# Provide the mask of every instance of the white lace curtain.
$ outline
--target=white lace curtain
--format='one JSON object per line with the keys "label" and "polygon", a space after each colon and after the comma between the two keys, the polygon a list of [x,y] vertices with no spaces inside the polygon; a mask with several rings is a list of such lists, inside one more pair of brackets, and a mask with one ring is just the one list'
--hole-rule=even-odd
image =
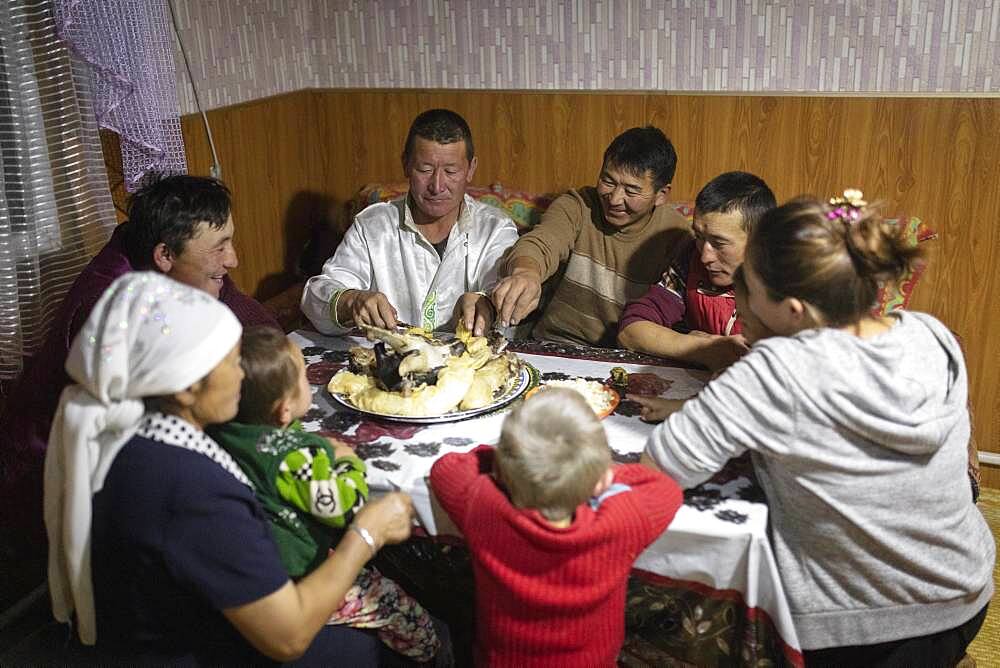
{"label": "white lace curtain", "polygon": [[10,379],[21,371],[23,357],[36,351],[59,304],[77,274],[107,239],[115,223],[86,67],[74,59],[56,34],[56,23],[51,1],[6,0],[0,3],[0,206],[0,379]]}
{"label": "white lace curtain", "polygon": [[98,123],[121,134],[127,184],[131,190],[147,170],[184,171],[184,155],[180,137],[166,6],[163,0],[105,0],[81,3],[75,0],[0,0],[0,383],[19,375],[25,358],[36,352],[65,294],[81,270],[108,239],[116,222],[98,132]]}
{"label": "white lace curtain", "polygon": [[186,172],[178,115],[167,0],[0,0],[0,386],[20,373],[25,359],[38,349],[60,303],[80,271],[107,240],[116,222],[97,126],[113,129],[121,138],[126,186],[132,191],[147,171]]}

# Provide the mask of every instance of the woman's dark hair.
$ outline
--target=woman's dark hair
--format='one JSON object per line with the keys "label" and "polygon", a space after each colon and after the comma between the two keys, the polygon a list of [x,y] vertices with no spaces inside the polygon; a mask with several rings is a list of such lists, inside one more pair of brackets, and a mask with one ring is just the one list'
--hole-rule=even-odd
{"label": "woman's dark hair", "polygon": [[229,218],[231,203],[231,192],[222,182],[212,178],[184,175],[167,175],[151,174],[131,197],[128,206],[128,231],[124,241],[126,255],[135,270],[152,266],[154,247],[163,242],[174,256],[181,255],[187,241],[193,238],[200,223],[207,223],[214,229],[222,228]]}
{"label": "woman's dark hair", "polygon": [[672,182],[676,170],[677,156],[673,145],[660,129],[652,126],[641,127],[632,128],[622,133],[613,140],[604,153],[603,168],[611,166],[621,169],[635,176],[643,177],[650,173],[655,192]]}
{"label": "woman's dark hair", "polygon": [[475,154],[471,131],[467,123],[462,116],[453,111],[445,109],[432,109],[419,114],[411,124],[404,147],[403,156],[403,163],[408,165],[414,149],[414,144],[417,137],[440,144],[449,144],[464,140],[467,161],[471,162]]}
{"label": "woman's dark hair", "polygon": [[855,219],[835,213],[833,206],[813,198],[801,197],[767,212],[751,232],[746,251],[747,260],[766,288],[771,299],[779,300],[789,296],[801,299],[820,311],[829,326],[843,326],[857,322],[871,310],[876,301],[880,283],[897,281],[921,259],[921,250],[908,242],[896,226],[883,220],[871,206],[856,209]]}
{"label": "woman's dark hair", "polygon": [[262,425],[273,423],[276,403],[296,389],[299,379],[299,371],[292,353],[292,344],[281,331],[269,326],[254,326],[244,330],[241,346],[241,365],[245,375],[241,387],[241,396],[236,420],[241,423]]}
{"label": "woman's dark hair", "polygon": [[175,414],[179,411],[180,407],[172,395],[158,395],[156,396],[148,396],[142,398],[145,412],[149,413],[158,412],[166,414]]}
{"label": "woman's dark hair", "polygon": [[697,214],[739,212],[741,216],[741,226],[744,231],[750,231],[767,211],[774,208],[777,204],[774,194],[762,179],[753,174],[740,171],[730,171],[722,174],[714,178],[705,185],[698,194],[695,201],[695,210]]}

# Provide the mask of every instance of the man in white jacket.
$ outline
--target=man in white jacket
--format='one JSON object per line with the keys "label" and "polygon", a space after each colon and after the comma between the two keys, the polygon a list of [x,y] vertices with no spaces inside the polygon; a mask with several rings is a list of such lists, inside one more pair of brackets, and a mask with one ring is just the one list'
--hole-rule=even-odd
{"label": "man in white jacket", "polygon": [[495,315],[486,295],[496,282],[497,263],[502,253],[517,240],[517,229],[508,215],[496,208],[479,202],[464,194],[477,166],[470,129],[463,117],[449,110],[434,109],[421,113],[410,127],[401,161],[410,186],[407,196],[390,202],[371,205],[358,214],[332,258],[325,263],[322,274],[308,280],[302,299],[302,310],[322,334],[340,334],[361,323],[391,328],[401,321],[431,330],[456,326],[459,317],[478,335],[491,325]]}

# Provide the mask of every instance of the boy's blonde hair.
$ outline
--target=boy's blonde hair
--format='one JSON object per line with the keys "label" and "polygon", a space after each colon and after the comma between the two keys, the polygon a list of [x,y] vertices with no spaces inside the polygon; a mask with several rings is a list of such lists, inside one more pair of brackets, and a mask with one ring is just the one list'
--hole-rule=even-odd
{"label": "boy's blonde hair", "polygon": [[236,421],[246,424],[273,424],[275,419],[275,408],[278,402],[290,394],[297,391],[300,372],[294,356],[295,345],[281,331],[269,326],[256,326],[244,330],[241,349],[241,365],[245,375],[241,387],[241,396]]}
{"label": "boy's blonde hair", "polygon": [[515,506],[536,509],[547,519],[555,521],[571,516],[576,507],[591,496],[598,482],[611,463],[607,439],[602,425],[582,395],[568,388],[549,388],[539,392],[512,411],[504,421],[496,454],[497,473],[508,489]]}

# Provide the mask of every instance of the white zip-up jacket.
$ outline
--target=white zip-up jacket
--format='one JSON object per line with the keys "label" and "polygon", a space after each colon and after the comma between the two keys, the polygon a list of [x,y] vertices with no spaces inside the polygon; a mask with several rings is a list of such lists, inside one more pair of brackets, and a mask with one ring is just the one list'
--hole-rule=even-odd
{"label": "white zip-up jacket", "polygon": [[517,229],[510,217],[497,208],[477,201],[466,194],[461,213],[448,238],[447,247],[442,258],[417,228],[405,196],[391,202],[373,204],[359,213],[334,254],[324,265],[322,274],[312,277],[306,284],[301,304],[304,313],[322,334],[341,334],[348,330],[336,319],[336,301],[345,290],[371,290],[383,293],[397,312],[399,320],[431,330],[440,328],[450,321],[458,298],[465,292],[489,292],[496,282],[498,261],[503,253],[518,238]]}

